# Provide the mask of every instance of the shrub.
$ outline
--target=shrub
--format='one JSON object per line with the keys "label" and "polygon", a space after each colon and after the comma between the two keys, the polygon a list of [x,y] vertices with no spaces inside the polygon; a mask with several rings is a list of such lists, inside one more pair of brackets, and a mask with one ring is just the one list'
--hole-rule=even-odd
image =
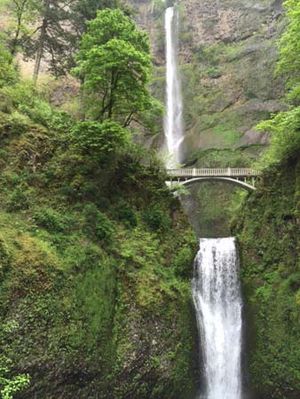
{"label": "shrub", "polygon": [[8,198],[7,205],[7,210],[10,212],[28,209],[29,205],[29,193],[21,187],[17,187],[16,189],[12,191],[12,192]]}
{"label": "shrub", "polygon": [[1,280],[2,280],[4,273],[8,270],[10,263],[11,260],[10,255],[4,241],[3,241],[0,236],[0,276]]}
{"label": "shrub", "polygon": [[42,227],[51,232],[63,232],[70,229],[72,222],[70,217],[61,214],[55,210],[51,208],[46,208],[46,207],[37,210],[32,217],[38,226]]}
{"label": "shrub", "polygon": [[194,254],[193,249],[190,247],[185,246],[185,247],[180,248],[176,253],[173,259],[172,266],[176,275],[189,278],[191,274],[191,266],[193,261]]}
{"label": "shrub", "polygon": [[12,57],[8,50],[1,44],[0,45],[0,87],[2,87],[6,85],[9,85],[15,82],[17,78],[17,73],[12,62]]}
{"label": "shrub", "polygon": [[87,204],[84,209],[83,213],[85,218],[85,230],[88,234],[93,236],[97,239],[103,241],[101,240],[108,241],[112,236],[114,231],[114,227],[112,223],[107,216],[98,210],[94,204]]}
{"label": "shrub", "polygon": [[131,227],[136,227],[137,225],[137,218],[135,213],[132,208],[131,208],[124,202],[123,202],[116,208],[115,213],[116,218],[125,224],[126,226]]}
{"label": "shrub", "polygon": [[271,144],[270,146],[264,155],[261,162],[263,166],[281,162],[283,160],[293,156],[299,152],[300,148],[300,107],[296,107],[289,111],[279,113],[272,119],[261,122],[258,126],[258,130],[267,131],[271,133]]}
{"label": "shrub", "polygon": [[150,207],[147,211],[144,212],[143,217],[144,220],[151,230],[164,230],[168,229],[171,225],[171,218],[157,205]]}
{"label": "shrub", "polygon": [[87,121],[78,123],[72,130],[72,138],[75,148],[79,149],[82,153],[99,160],[106,160],[111,157],[112,158],[119,152],[120,152],[127,148],[130,142],[130,132],[126,129],[122,128],[119,124],[108,120],[102,123]]}

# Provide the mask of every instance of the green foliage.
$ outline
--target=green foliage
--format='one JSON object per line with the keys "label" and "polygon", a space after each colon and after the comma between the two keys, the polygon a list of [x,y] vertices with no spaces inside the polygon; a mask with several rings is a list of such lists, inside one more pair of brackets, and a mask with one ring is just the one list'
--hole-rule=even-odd
{"label": "green foliage", "polygon": [[3,279],[4,275],[8,270],[10,265],[11,258],[6,245],[5,244],[5,243],[1,236],[0,239],[0,279]]}
{"label": "green foliage", "polygon": [[298,200],[299,188],[299,153],[291,155],[289,159],[285,157],[280,164],[274,165],[264,172],[261,189],[251,196],[240,211],[236,220],[235,230],[238,234],[241,252],[241,275],[244,289],[245,305],[249,341],[248,346],[248,360],[252,385],[255,389],[258,396],[278,399],[298,397],[300,392],[300,353],[298,344],[300,337],[300,310],[298,298],[300,283],[300,264],[297,254],[300,248],[299,235],[299,204]]}
{"label": "green foliage", "polygon": [[300,94],[300,76],[299,72],[300,68],[300,3],[296,0],[286,0],[284,4],[288,21],[287,27],[280,40],[280,57],[277,66],[277,74],[286,74],[287,80],[288,98],[294,102],[294,106],[289,111],[280,113],[269,120],[261,122],[257,127],[261,130],[266,131],[271,133],[271,145],[264,156],[261,162],[262,166],[268,166],[285,160],[292,156],[297,154],[300,149],[300,110],[299,106]]}
{"label": "green foliage", "polygon": [[[50,129],[58,131],[64,129],[66,133],[70,128],[72,124],[71,118],[66,113],[56,109],[50,105],[48,101],[45,100],[45,94],[41,91],[34,87],[32,83],[28,81],[21,81],[13,85],[8,86],[2,89],[0,93],[4,98],[8,106],[8,111],[13,112],[13,110],[17,110],[21,118],[21,114],[23,114],[23,121],[25,116],[31,120],[34,123],[40,124]],[[26,122],[30,122],[27,118]]]}
{"label": "green foliage", "polygon": [[33,213],[33,219],[37,225],[46,229],[50,232],[65,232],[69,230],[73,223],[70,217],[64,214],[58,212],[52,208],[42,207]]}
{"label": "green foliage", "polygon": [[9,377],[9,369],[8,367],[3,365],[3,359],[0,358],[0,390],[1,398],[4,399],[13,399],[16,393],[26,388],[29,384],[30,379],[29,376],[24,374],[18,375],[14,377]]}
{"label": "green foliage", "polygon": [[8,198],[7,204],[7,208],[10,212],[22,210],[27,209],[29,206],[29,191],[24,189],[24,187],[17,187],[17,188],[13,190],[10,194]]}
{"label": "green foliage", "polygon": [[[12,377],[11,368],[11,361],[5,356],[2,353],[0,356],[0,395],[1,399],[13,399],[15,396],[15,394],[25,389],[29,385],[30,379],[29,374],[20,374]],[[11,334],[18,328],[18,324],[13,322],[9,322],[1,326],[0,332],[0,336],[1,342],[10,334]]]}
{"label": "green foliage", "polygon": [[17,79],[17,73],[13,62],[12,57],[8,50],[6,49],[2,43],[0,43],[0,88],[4,86],[7,86],[13,84]]}
{"label": "green foliage", "polygon": [[72,15],[71,13],[73,23],[77,31],[82,34],[86,31],[88,21],[95,19],[98,10],[108,8],[114,8],[118,5],[118,1],[114,0],[74,0],[71,5]]}
{"label": "green foliage", "polygon": [[261,122],[257,127],[261,130],[271,132],[271,145],[264,155],[261,161],[260,161],[263,166],[267,166],[275,163],[279,163],[298,153],[300,149],[300,107],[295,107],[290,111],[278,113],[273,119]]}
{"label": "green foliage", "polygon": [[87,111],[87,116],[100,121],[111,119],[118,121],[124,127],[129,126],[133,120],[140,119],[140,114],[151,109],[156,104],[147,88],[150,79],[151,63],[148,38],[145,33],[137,29],[131,19],[123,14],[121,10],[107,10],[98,11],[97,18],[89,23],[88,30],[82,39],[81,49],[77,57],[77,66],[73,72],[81,79],[85,98],[85,104]]}
{"label": "green foliage", "polygon": [[87,204],[84,208],[83,213],[85,220],[85,228],[86,232],[97,239],[97,240],[109,242],[113,235],[114,231],[114,227],[112,223],[106,215],[99,211],[98,211],[97,207],[93,204]]}
{"label": "green foliage", "polygon": [[116,219],[124,223],[126,226],[131,227],[136,227],[138,222],[136,214],[132,208],[126,204],[126,202],[121,201],[121,202],[114,210],[114,215]]}
{"label": "green foliage", "polygon": [[[88,270],[85,270],[77,277],[74,295],[74,300],[77,307],[78,317],[84,320],[88,328],[72,337],[73,344],[80,344],[86,346],[88,350],[92,351],[94,349],[92,344],[95,342],[102,345],[102,356],[105,357],[106,350],[108,355],[113,352],[113,347],[111,344],[110,337],[112,333],[113,323],[113,319],[116,297],[116,268],[111,258],[98,255]],[[78,339],[82,339],[82,342],[78,342]]]}
{"label": "green foliage", "polygon": [[[153,100],[147,90],[151,68],[148,39],[145,34],[137,30],[132,21],[120,12],[112,13],[106,10],[107,20],[97,17],[90,25],[91,53],[100,54],[102,60],[120,68],[122,75],[118,88],[120,95],[110,119],[107,112],[103,120],[93,121],[100,94],[91,90],[91,113],[85,121],[75,121],[49,104],[50,92],[23,81],[0,88],[1,105],[0,120],[1,157],[0,214],[0,330],[10,320],[19,327],[0,338],[3,355],[11,359],[10,371],[2,376],[9,395],[22,386],[22,380],[14,380],[14,376],[31,374],[32,384],[25,387],[24,397],[71,398],[96,397],[100,392],[101,397],[150,399],[149,392],[157,393],[161,399],[183,398],[194,389],[194,377],[191,368],[193,353],[192,324],[189,289],[190,269],[187,250],[178,260],[172,261],[178,248],[194,245],[190,231],[176,201],[165,186],[165,176],[155,154],[132,142],[132,132],[123,127],[130,122],[128,113],[134,108],[133,119],[141,121],[148,128],[152,122]],[[52,38],[55,43],[63,25],[73,34],[68,18],[62,24],[63,10],[59,9],[66,2],[40,2],[38,31],[28,43],[28,51],[36,55],[48,56],[51,49],[58,51],[57,42],[55,49],[41,40],[41,27],[49,18],[45,13],[48,3],[57,14],[47,29],[47,35],[57,26]],[[75,0],[65,11],[74,12],[75,3],[95,8],[82,10],[93,17],[96,8],[105,4],[90,0]],[[67,38],[64,34],[60,55],[56,52],[53,60],[60,69],[58,55],[62,61]],[[171,228],[171,212],[176,213],[177,224]],[[107,65],[100,70],[109,74]],[[97,80],[97,66],[92,77]],[[140,98],[136,97],[135,88],[139,91]],[[83,18],[80,29],[85,30]],[[69,41],[71,53],[74,45]],[[23,43],[19,40],[20,52]]]}
{"label": "green foliage", "polygon": [[156,231],[169,229],[171,225],[171,221],[170,217],[166,213],[164,209],[162,209],[159,205],[155,205],[153,206],[148,208],[143,214],[143,218],[146,223],[150,228],[151,230]]}
{"label": "green foliage", "polygon": [[130,132],[126,129],[122,128],[118,123],[111,121],[104,121],[103,123],[86,121],[84,122],[80,122],[75,125],[72,130],[72,140],[76,148],[82,152],[86,156],[92,159],[95,159],[99,161],[106,161],[109,159],[113,159],[117,154],[125,151],[128,149],[130,142]]}
{"label": "green foliage", "polygon": [[9,11],[9,14],[11,18],[9,25],[7,34],[8,36],[8,41],[11,54],[15,55],[22,46],[28,37],[32,34],[30,26],[35,20],[38,16],[38,0],[16,0],[10,1],[4,0],[2,6],[4,8]]}
{"label": "green foliage", "polygon": [[288,83],[288,97],[293,100],[299,103],[300,99],[300,23],[300,3],[296,0],[286,0],[284,3],[288,20],[288,25],[286,30],[280,40],[280,58],[277,67],[277,72],[281,74],[286,74],[288,77],[287,81]]}

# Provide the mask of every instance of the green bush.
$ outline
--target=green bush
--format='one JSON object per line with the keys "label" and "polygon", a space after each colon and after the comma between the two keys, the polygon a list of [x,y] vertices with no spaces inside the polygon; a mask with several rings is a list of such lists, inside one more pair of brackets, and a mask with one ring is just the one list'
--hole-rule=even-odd
{"label": "green bush", "polygon": [[135,213],[132,208],[130,208],[127,204],[122,202],[115,210],[115,216],[119,221],[123,222],[126,226],[131,227],[136,227],[137,225],[137,218]]}
{"label": "green bush", "polygon": [[190,277],[191,273],[190,271],[191,269],[191,259],[193,259],[194,255],[193,248],[186,246],[183,247],[178,249],[173,259],[172,266],[172,268],[177,276],[188,277]]}
{"label": "green bush", "polygon": [[106,160],[111,157],[112,158],[118,153],[127,149],[130,142],[130,132],[126,129],[122,128],[119,124],[108,120],[102,123],[87,121],[76,124],[72,130],[72,139],[74,146],[84,154],[97,160]]}
{"label": "green bush", "polygon": [[39,209],[33,214],[33,218],[37,225],[44,228],[50,232],[64,232],[70,229],[72,225],[71,219],[67,216],[62,214],[51,208],[44,207]]}
{"label": "green bush", "polygon": [[56,131],[63,130],[65,134],[70,129],[73,124],[71,117],[67,113],[57,110],[50,105],[44,98],[45,97],[43,93],[37,90],[31,82],[22,81],[6,87],[1,90],[0,94],[10,110],[11,111],[16,110],[19,118],[27,116],[32,121]]}
{"label": "green bush", "polygon": [[7,49],[1,44],[0,45],[0,87],[2,87],[6,85],[9,85],[15,82],[17,78],[17,73],[13,63],[11,55]]}
{"label": "green bush", "polygon": [[151,207],[146,211],[144,212],[143,217],[144,220],[151,230],[155,231],[158,230],[165,230],[171,227],[171,220],[169,216],[158,205],[156,205]]}
{"label": "green bush", "polygon": [[0,281],[1,281],[6,271],[8,270],[11,260],[10,254],[9,254],[4,241],[3,241],[0,236]]}
{"label": "green bush", "polygon": [[299,153],[300,147],[300,107],[296,107],[290,111],[278,113],[273,119],[261,122],[258,126],[259,130],[267,131],[271,133],[271,144],[261,160],[262,165],[266,166],[280,162]]}
{"label": "green bush", "polygon": [[29,192],[23,188],[22,187],[18,187],[12,191],[8,198],[7,205],[7,210],[10,212],[28,209],[29,205]]}
{"label": "green bush", "polygon": [[112,223],[107,216],[98,210],[94,204],[87,204],[84,208],[83,212],[85,219],[85,230],[89,235],[93,236],[97,239],[102,241],[108,241],[112,236],[114,232],[114,227]]}

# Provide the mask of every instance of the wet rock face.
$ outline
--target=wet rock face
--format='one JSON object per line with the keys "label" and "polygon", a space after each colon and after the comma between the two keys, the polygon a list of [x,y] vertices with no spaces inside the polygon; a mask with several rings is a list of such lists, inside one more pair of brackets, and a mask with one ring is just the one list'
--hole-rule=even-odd
{"label": "wet rock face", "polygon": [[230,42],[244,40],[260,29],[262,24],[268,24],[268,30],[267,34],[271,35],[276,33],[276,20],[282,11],[282,0],[259,0],[253,3],[245,0],[224,0],[220,1],[202,0],[196,2],[195,0],[188,0],[184,2],[187,18],[189,22],[189,26],[193,33],[193,45],[212,43],[218,41]]}
{"label": "wet rock face", "polygon": [[[278,56],[276,42],[285,25],[281,0],[258,0],[254,2],[243,0],[187,0],[181,3],[181,46],[180,53],[183,81],[183,96],[185,100],[186,156],[200,149],[215,148],[236,148],[249,142],[249,131],[255,131],[256,124],[261,120],[269,117],[270,113],[284,109],[284,105],[280,100],[283,96],[283,79],[274,75],[275,66]],[[265,145],[267,141],[263,135],[251,134],[251,144]],[[246,131],[248,136],[243,137]]]}

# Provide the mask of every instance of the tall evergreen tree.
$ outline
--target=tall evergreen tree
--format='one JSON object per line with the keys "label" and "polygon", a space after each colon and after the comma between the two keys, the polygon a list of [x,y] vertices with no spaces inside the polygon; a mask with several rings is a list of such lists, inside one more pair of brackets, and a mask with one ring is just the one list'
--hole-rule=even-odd
{"label": "tall evergreen tree", "polygon": [[44,57],[50,65],[49,69],[57,76],[64,74],[69,67],[72,61],[72,43],[74,39],[70,22],[70,10],[69,8],[70,0],[43,0],[38,4],[39,21],[34,35],[26,42],[26,55],[29,57],[35,57],[34,80],[36,81],[40,72],[41,62]]}
{"label": "tall evergreen tree", "polygon": [[118,5],[118,0],[76,0],[72,2],[71,8],[72,12],[72,17],[73,25],[78,36],[80,36],[86,31],[87,27],[87,22],[96,18],[97,11],[107,8],[116,8]]}

